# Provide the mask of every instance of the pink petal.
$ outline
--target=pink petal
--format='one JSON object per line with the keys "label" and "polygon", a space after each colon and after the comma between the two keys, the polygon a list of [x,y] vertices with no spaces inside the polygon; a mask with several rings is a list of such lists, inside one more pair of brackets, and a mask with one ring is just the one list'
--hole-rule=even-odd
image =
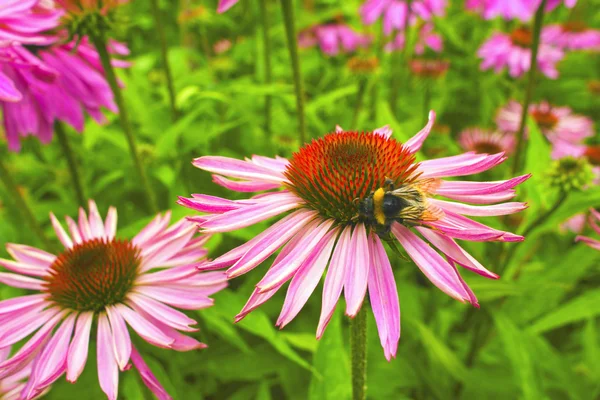
{"label": "pink petal", "polygon": [[412,154],[416,153],[422,146],[423,143],[429,134],[434,124],[436,115],[434,111],[430,110],[428,118],[428,121],[425,127],[414,136],[410,139],[404,143],[404,147],[408,148]]}
{"label": "pink petal", "polygon": [[142,246],[149,240],[157,235],[167,227],[169,223],[171,216],[171,212],[167,211],[164,216],[159,214],[132,239],[132,243],[137,246]]}
{"label": "pink petal", "polygon": [[195,290],[193,293],[189,291],[182,291],[181,289],[169,287],[162,287],[145,286],[136,288],[136,292],[140,293],[159,301],[178,308],[192,310],[205,308],[214,305],[214,300],[209,298],[199,290]]}
{"label": "pink petal", "polygon": [[226,12],[228,10],[240,0],[219,0],[219,1],[217,9],[218,14]]}
{"label": "pink petal", "polygon": [[88,352],[88,347],[91,329],[94,316],[94,312],[82,312],[78,317],[74,336],[68,351],[67,362],[67,373],[66,380],[73,383],[78,379],[84,368],[87,360]]}
{"label": "pink petal", "polygon": [[115,306],[117,310],[130,326],[146,341],[158,347],[169,348],[173,342],[173,339],[165,335],[161,330],[144,318],[138,313],[135,312],[125,305],[120,304]]}
{"label": "pink petal", "polygon": [[50,213],[50,218],[54,229],[57,235],[57,236],[61,242],[65,247],[65,248],[69,249],[73,247],[73,242],[60,223],[53,213]]}
{"label": "pink petal", "polygon": [[170,400],[172,399],[148,367],[135,347],[132,347],[131,359],[135,367],[138,371],[143,382],[152,392],[159,400]]}
{"label": "pink petal", "polygon": [[444,210],[463,215],[476,216],[495,216],[512,214],[523,210],[527,208],[527,203],[514,202],[504,203],[495,205],[481,206],[474,206],[462,203],[458,203],[435,199],[428,200],[433,204],[438,206]]}
{"label": "pink petal", "polygon": [[196,328],[191,328],[190,325],[195,325],[196,321],[190,318],[185,314],[151,298],[144,296],[140,294],[132,293],[128,297],[132,304],[131,305],[134,310],[142,309],[151,314],[154,315],[165,324],[177,330],[190,331],[196,331]]}
{"label": "pink petal", "polygon": [[345,273],[344,292],[346,303],[346,314],[353,318],[359,311],[366,293],[369,273],[371,265],[371,256],[369,252],[369,243],[364,224],[357,224],[352,235],[350,243],[350,253],[348,259],[348,265]]}
{"label": "pink petal", "polygon": [[98,316],[97,354],[98,376],[101,389],[107,396],[109,400],[117,400],[119,380],[119,371],[112,347],[113,341],[109,322],[106,315],[103,313]]}
{"label": "pink petal", "polygon": [[39,291],[45,289],[45,281],[16,274],[0,272],[0,283],[17,288],[33,290]]}
{"label": "pink petal", "polygon": [[144,254],[142,263],[140,267],[140,271],[143,272],[153,268],[162,266],[162,263],[183,249],[195,233],[197,229],[194,225],[190,225],[176,236],[162,242],[158,242],[151,247],[144,249],[148,252]]}
{"label": "pink petal", "polygon": [[268,168],[263,167],[250,162],[219,156],[207,156],[198,158],[193,161],[193,165],[208,172],[240,179],[255,180],[274,183],[282,183],[287,180],[283,175]]}
{"label": "pink petal", "polygon": [[213,175],[213,182],[221,186],[233,191],[242,192],[255,192],[275,189],[280,187],[282,185],[279,183],[262,182],[250,181],[236,181],[228,179],[219,175]]}
{"label": "pink petal", "polygon": [[106,312],[110,323],[112,334],[112,345],[116,361],[121,371],[125,371],[129,363],[129,359],[131,354],[132,345],[129,333],[125,321],[115,306],[106,306]]}
{"label": "pink petal", "polygon": [[42,304],[46,301],[47,294],[36,294],[34,295],[23,296],[5,300],[0,302],[0,316],[11,313]]}
{"label": "pink petal", "polygon": [[53,264],[57,257],[54,255],[39,249],[25,245],[8,243],[6,244],[7,252],[16,260],[39,268],[42,272],[45,271]]}
{"label": "pink petal", "polygon": [[109,209],[106,216],[104,228],[107,239],[111,240],[115,238],[117,227],[117,211],[115,207],[109,207]]}
{"label": "pink petal", "polygon": [[88,206],[89,208],[89,223],[92,236],[96,238],[101,238],[105,236],[104,224],[97,208],[96,204],[93,200],[89,200]]}

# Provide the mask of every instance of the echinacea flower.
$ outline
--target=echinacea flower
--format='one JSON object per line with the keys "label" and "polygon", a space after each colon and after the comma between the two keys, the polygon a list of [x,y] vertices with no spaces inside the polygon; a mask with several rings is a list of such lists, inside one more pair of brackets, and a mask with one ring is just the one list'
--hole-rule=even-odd
{"label": "echinacea flower", "polygon": [[217,12],[219,13],[223,13],[227,11],[236,4],[240,0],[219,0],[219,2],[217,8]]}
{"label": "echinacea flower", "polygon": [[[486,226],[467,217],[504,215],[524,210],[524,203],[503,203],[515,195],[514,187],[528,179],[528,175],[497,182],[451,181],[442,178],[476,174],[494,167],[507,159],[502,153],[492,155],[470,153],[416,163],[415,155],[431,130],[436,115],[432,112],[427,126],[404,144],[394,139],[388,126],[369,132],[344,131],[340,128],[304,146],[289,159],[257,156],[244,160],[215,156],[205,156],[194,160],[194,166],[212,173],[214,182],[237,192],[268,191],[247,199],[231,200],[201,194],[179,199],[179,204],[206,214],[188,218],[198,223],[200,230],[205,233],[230,232],[276,217],[283,217],[249,241],[202,266],[199,270],[213,270],[228,267],[228,278],[240,276],[259,266],[280,248],[280,252],[237,317],[238,321],[270,298],[290,280],[287,295],[277,325],[282,329],[299,313],[325,273],[322,308],[316,336],[321,338],[343,290],[346,301],[346,314],[355,317],[368,291],[385,355],[388,360],[395,356],[400,335],[400,317],[398,295],[392,269],[383,242],[399,242],[421,270],[432,282],[451,297],[477,306],[477,299],[458,273],[455,263],[488,278],[498,278],[457,244],[455,240],[520,242],[523,237]],[[393,199],[383,196],[384,188],[395,190]],[[440,200],[439,195],[455,201]],[[394,208],[394,219],[390,213],[390,207]]]}
{"label": "echinacea flower", "polygon": [[507,154],[513,153],[516,142],[514,133],[507,133],[495,132],[479,128],[468,128],[463,130],[459,136],[458,141],[464,151],[473,151],[477,153],[484,153],[493,154],[503,152]]}
{"label": "echinacea flower", "polygon": [[[590,216],[588,220],[589,224],[596,233],[600,235],[600,227],[597,222],[600,222],[600,213],[594,209],[590,209]],[[592,248],[596,250],[600,250],[600,240],[595,239],[591,237],[579,235],[575,240],[580,241]]]}
{"label": "echinacea flower", "polygon": [[44,33],[58,26],[59,20],[63,13],[62,10],[53,7],[52,3],[45,0],[3,0],[0,6],[0,45],[15,43],[37,45],[45,45],[56,39],[52,36]]}
{"label": "echinacea flower", "polygon": [[330,56],[334,56],[340,53],[350,53],[355,51],[361,47],[367,47],[371,42],[371,37],[367,35],[356,32],[349,26],[343,23],[328,23],[321,25],[317,25],[301,31],[298,35],[298,43],[299,47],[304,48],[310,47],[318,45],[323,53]]}
{"label": "echinacea flower", "polygon": [[[593,121],[589,118],[585,116],[574,114],[569,107],[552,106],[549,102],[544,101],[538,104],[533,104],[529,106],[529,114],[537,124],[541,131],[553,145],[553,158],[559,158],[566,155],[577,156],[584,154],[576,154],[583,140],[594,135]],[[496,122],[500,130],[506,132],[517,132],[519,127],[520,120],[522,112],[522,105],[515,101],[510,101],[507,105],[500,109],[496,117]]]}
{"label": "echinacea flower", "polygon": [[[443,50],[443,40],[441,36],[433,31],[433,24],[427,23],[422,26],[417,35],[417,40],[414,50],[415,54],[422,55],[425,51],[428,48],[437,54]],[[394,40],[386,44],[385,49],[387,52],[402,50],[405,45],[405,32],[400,32],[395,36]]]}
{"label": "echinacea flower", "polygon": [[600,51],[600,31],[595,29],[590,28],[582,22],[573,21],[561,24],[557,24],[549,25],[543,28],[541,37],[544,42],[566,50],[591,50]]}
{"label": "echinacea flower", "polygon": [[[386,35],[390,34],[395,30],[404,30],[406,22],[407,14],[409,11],[407,2],[403,0],[367,0],[360,6],[360,12],[364,25],[371,25],[381,18],[383,25],[383,30]],[[419,17],[426,21],[432,19],[433,16],[443,16],[445,12],[446,0],[414,0],[410,4],[409,24],[413,25],[416,21],[416,17]]]}
{"label": "echinacea flower", "polygon": [[[509,73],[511,77],[516,78],[521,76],[530,69],[531,57],[531,48],[533,41],[532,34],[529,28],[523,27],[519,27],[509,34],[497,32],[492,35],[478,50],[478,56],[483,59],[481,66],[481,70],[487,70],[493,68],[496,73],[500,73],[504,68],[508,68]],[[546,76],[552,79],[556,79],[559,73],[555,66],[564,56],[564,52],[559,49],[542,42],[539,45],[537,57],[537,68]]]}
{"label": "echinacea flower", "polygon": [[[11,271],[0,273],[0,282],[18,288],[30,290],[35,293],[0,302],[0,349],[25,341],[14,354],[0,363],[0,380],[18,376],[31,364],[31,375],[20,394],[20,399],[32,399],[64,374],[69,382],[76,382],[86,364],[90,337],[96,338],[99,385],[109,399],[117,399],[119,372],[128,369],[132,363],[145,383],[160,400],[170,398],[144,362],[130,336],[129,327],[150,344],[178,351],[186,351],[206,347],[202,343],[179,332],[193,332],[195,321],[175,308],[197,310],[211,306],[214,302],[208,296],[225,287],[226,279],[223,273],[198,274],[195,265],[207,252],[202,246],[209,237],[194,237],[196,227],[184,219],[169,227],[170,214],[159,215],[131,240],[115,238],[117,223],[117,210],[111,207],[103,221],[94,202],[89,202],[89,216],[80,208],[78,222],[66,217],[69,235],[54,216],[50,214],[54,229],[65,250],[57,255],[25,245],[7,243],[7,250],[14,260],[0,259],[0,265]],[[97,327],[97,334],[91,332],[92,327]]]}
{"label": "echinacea flower", "polygon": [[445,74],[449,68],[450,64],[448,60],[433,58],[419,57],[421,58],[415,58],[409,61],[408,65],[411,73],[416,76],[425,79],[437,79],[445,75]]}
{"label": "echinacea flower", "polygon": [[[484,19],[492,19],[498,17],[508,20],[513,19],[517,19],[526,22],[532,18],[541,3],[541,0],[466,0],[465,5],[466,9],[480,13]],[[545,11],[547,12],[557,7],[562,0],[550,0],[546,2]],[[565,5],[570,8],[574,6],[577,0],[565,0]]]}
{"label": "echinacea flower", "polygon": [[561,229],[570,231],[577,234],[581,233],[584,229],[586,224],[587,219],[586,214],[582,213],[581,214],[577,214],[567,220],[560,225]]}

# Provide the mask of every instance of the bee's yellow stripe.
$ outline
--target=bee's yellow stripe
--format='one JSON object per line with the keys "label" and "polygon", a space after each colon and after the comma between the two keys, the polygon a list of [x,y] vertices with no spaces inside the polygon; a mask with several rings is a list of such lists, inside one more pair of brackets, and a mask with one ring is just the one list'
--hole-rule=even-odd
{"label": "bee's yellow stripe", "polygon": [[374,192],[373,197],[373,201],[374,215],[377,222],[381,225],[385,225],[385,215],[383,211],[383,201],[385,193],[384,188],[379,188]]}

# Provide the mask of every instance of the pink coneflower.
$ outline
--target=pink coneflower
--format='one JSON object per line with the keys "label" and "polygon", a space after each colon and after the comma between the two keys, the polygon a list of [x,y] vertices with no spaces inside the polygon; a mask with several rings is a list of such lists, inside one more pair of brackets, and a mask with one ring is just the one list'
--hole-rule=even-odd
{"label": "pink coneflower", "polygon": [[219,0],[219,2],[217,8],[217,12],[219,13],[223,13],[225,12],[235,5],[240,0]]}
{"label": "pink coneflower", "polygon": [[562,230],[567,230],[578,234],[582,232],[585,227],[587,218],[585,213],[580,213],[582,214],[577,214],[564,222],[560,226]]}
{"label": "pink coneflower", "polygon": [[600,31],[595,29],[591,29],[581,22],[566,22],[568,23],[550,25],[543,28],[542,33],[542,40],[546,43],[551,44],[565,50],[600,50]]}
{"label": "pink coneflower", "polygon": [[216,55],[221,54],[226,52],[231,49],[232,45],[232,44],[231,40],[227,39],[222,39],[218,41],[213,45],[213,49]]}
{"label": "pink coneflower", "polygon": [[[194,160],[194,166],[212,173],[217,184],[238,192],[269,191],[244,200],[231,200],[199,194],[190,199],[180,198],[179,204],[207,214],[189,219],[197,222],[204,233],[235,231],[278,216],[284,217],[246,243],[202,266],[201,271],[228,267],[228,278],[237,277],[257,267],[278,250],[283,248],[236,319],[238,321],[273,296],[286,282],[291,281],[277,325],[282,328],[298,314],[318,284],[328,264],[324,284],[322,310],[317,332],[318,339],[322,336],[343,289],[346,301],[346,314],[353,317],[358,313],[368,290],[382,345],[387,359],[395,356],[400,335],[400,318],[398,296],[392,270],[383,242],[399,242],[427,277],[444,292],[462,302],[469,302],[477,306],[477,299],[458,273],[455,263],[489,278],[497,278],[457,244],[454,239],[478,241],[522,241],[523,237],[489,227],[464,216],[490,216],[510,214],[525,209],[523,202],[476,206],[462,203],[488,204],[504,202],[515,196],[514,187],[526,180],[528,175],[498,182],[448,181],[440,178],[476,174],[494,167],[507,159],[502,153],[491,155],[470,153],[417,163],[414,156],[431,130],[435,116],[432,111],[427,126],[404,144],[391,138],[391,131],[387,126],[370,132],[344,131],[340,128],[304,146],[289,159],[254,156],[243,161],[224,157],[206,156]],[[436,199],[436,194],[456,201]]]}
{"label": "pink coneflower", "polygon": [[418,77],[428,79],[437,79],[445,75],[450,65],[449,61],[442,59],[420,58],[415,58],[409,61],[409,69],[412,74]]}
{"label": "pink coneflower", "polygon": [[361,47],[367,47],[371,42],[371,37],[357,32],[347,25],[343,23],[328,23],[311,27],[300,32],[298,36],[298,43],[299,47],[304,48],[310,47],[318,45],[323,53],[332,56],[338,55],[340,52],[345,53],[350,53],[355,51]]}
{"label": "pink coneflower", "polygon": [[[532,18],[541,3],[541,0],[466,0],[465,5],[466,9],[480,13],[484,19],[491,19],[499,17],[509,20],[516,19],[526,22]],[[549,0],[546,4],[545,10],[550,11],[556,7],[563,0]],[[571,9],[575,4],[576,0],[566,0],[565,5]]]}
{"label": "pink coneflower", "polygon": [[[570,108],[553,106],[545,101],[538,104],[529,105],[529,114],[536,122],[543,134],[552,142],[554,149],[553,154],[554,158],[560,158],[566,155],[579,156],[583,155],[573,153],[571,147],[580,145],[585,138],[593,136],[594,132],[593,122],[590,118],[580,115],[574,114]],[[500,130],[506,132],[516,132],[518,131],[522,110],[522,105],[515,101],[511,101],[499,111],[496,118],[496,122]],[[557,153],[561,151],[568,152],[563,155]]]}
{"label": "pink coneflower", "polygon": [[[360,12],[364,24],[371,25],[381,18],[383,22],[383,30],[386,35],[390,34],[395,30],[404,30],[408,8],[407,2],[403,0],[367,0],[361,5]],[[417,16],[425,20],[429,20],[434,16],[443,16],[445,12],[446,0],[418,0],[411,2],[411,10],[409,18],[409,23],[414,25]]]}
{"label": "pink coneflower", "polygon": [[[32,362],[31,375],[20,394],[21,399],[32,399],[64,374],[69,382],[75,382],[83,370],[87,360],[90,337],[96,337],[99,384],[109,399],[117,399],[119,370],[126,371],[133,364],[146,384],[160,400],[170,398],[144,362],[131,340],[128,325],[144,340],[156,346],[182,351],[204,348],[204,344],[179,332],[193,332],[195,321],[174,308],[196,310],[211,306],[213,302],[208,296],[227,286],[223,273],[198,274],[194,265],[207,253],[202,246],[208,237],[194,237],[195,226],[184,219],[168,228],[170,214],[159,215],[132,239],[116,239],[117,211],[112,206],[103,222],[94,202],[90,201],[90,217],[80,208],[78,223],[67,216],[68,234],[54,216],[50,215],[54,229],[65,250],[57,256],[25,245],[7,244],[7,250],[15,260],[0,259],[0,265],[14,273],[0,272],[0,282],[18,288],[31,290],[37,293],[0,302],[0,349],[19,343],[32,335],[12,356],[0,363],[0,380],[17,376]],[[91,332],[92,326],[97,327],[97,335]]]}
{"label": "pink coneflower", "polygon": [[[590,209],[589,223],[592,228],[596,233],[600,234],[600,226],[597,225],[600,220],[600,213],[594,209]],[[600,250],[600,241],[596,239],[589,237],[580,235],[576,237],[576,241],[581,241],[590,247],[596,250]]]}
{"label": "pink coneflower", "polygon": [[[421,28],[418,33],[414,51],[416,54],[421,55],[425,52],[426,48],[430,48],[433,52],[440,53],[443,49],[443,41],[442,36],[432,31],[434,28],[432,23],[426,23]],[[385,50],[389,52],[403,49],[405,44],[405,36],[404,32],[400,32],[395,37],[393,41],[386,44]]]}
{"label": "pink coneflower", "polygon": [[[521,76],[530,69],[531,53],[531,47],[533,40],[531,31],[525,27],[521,27],[514,30],[511,34],[501,33],[495,33],[478,49],[478,56],[483,59],[481,66],[482,71],[493,68],[496,73],[500,73],[507,66],[510,76],[515,78]],[[538,69],[549,78],[554,79],[558,77],[558,72],[555,65],[564,57],[564,51],[544,43],[540,43],[537,57]]]}
{"label": "pink coneflower", "polygon": [[477,153],[482,153],[493,154],[503,152],[508,155],[513,152],[516,143],[514,133],[505,133],[495,132],[479,128],[469,128],[462,131],[458,138],[458,142],[465,151],[473,151]]}
{"label": "pink coneflower", "polygon": [[0,6],[0,44],[17,42],[23,44],[45,45],[53,41],[53,37],[44,33],[56,27],[63,12],[59,9],[55,9],[52,4],[44,0],[3,0]]}

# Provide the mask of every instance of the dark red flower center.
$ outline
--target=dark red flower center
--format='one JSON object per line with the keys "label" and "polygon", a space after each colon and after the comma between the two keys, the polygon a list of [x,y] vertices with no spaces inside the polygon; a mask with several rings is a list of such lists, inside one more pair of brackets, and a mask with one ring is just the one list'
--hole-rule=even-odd
{"label": "dark red flower center", "polygon": [[475,152],[479,153],[496,154],[501,152],[505,150],[497,143],[491,142],[492,141],[488,141],[486,142],[479,142],[475,144],[474,144],[473,148]]}
{"label": "dark red flower center", "polygon": [[530,48],[533,42],[533,38],[531,30],[525,27],[519,27],[512,32],[510,36],[511,41],[514,45],[526,48]]}
{"label": "dark red flower center", "polygon": [[563,24],[562,25],[562,31],[565,32],[583,32],[587,30],[587,25],[581,21],[570,21]]}
{"label": "dark red flower center", "polygon": [[449,62],[445,60],[433,59],[421,58],[410,60],[409,67],[413,74],[421,77],[430,78],[439,78],[445,74],[449,67]]}
{"label": "dark red flower center", "polygon": [[532,112],[531,111],[531,115],[534,119],[540,128],[546,130],[553,129],[556,125],[558,123],[559,119],[551,110],[547,111],[542,111],[536,110]]}
{"label": "dark red flower center", "polygon": [[106,306],[123,302],[131,289],[135,279],[138,275],[141,258],[140,249],[127,240],[116,240],[94,239],[77,245],[59,255],[50,268],[50,274],[46,279],[46,290],[50,295],[51,300],[64,308],[80,311],[102,311]]}
{"label": "dark red flower center", "polygon": [[591,164],[595,166],[599,166],[600,164],[600,145],[592,145],[587,147],[584,154],[590,163]]}
{"label": "dark red flower center", "polygon": [[414,156],[399,141],[369,132],[342,132],[328,134],[306,145],[293,155],[285,174],[290,182],[289,189],[305,201],[308,207],[317,210],[324,218],[332,218],[340,224],[351,223],[358,213],[358,205],[356,199],[363,199],[378,188],[383,187],[387,178],[392,179],[396,185],[413,182],[416,178],[415,173],[417,166]]}

